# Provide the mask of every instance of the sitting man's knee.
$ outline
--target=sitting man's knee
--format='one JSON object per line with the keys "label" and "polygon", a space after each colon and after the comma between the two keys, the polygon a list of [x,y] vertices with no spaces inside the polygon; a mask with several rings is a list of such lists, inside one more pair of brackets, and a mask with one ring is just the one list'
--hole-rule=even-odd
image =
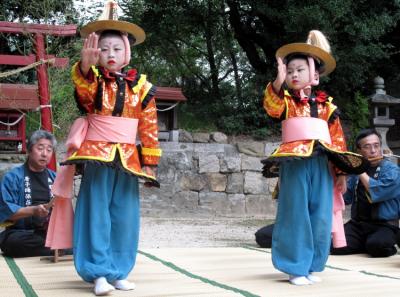
{"label": "sitting man's knee", "polygon": [[363,253],[363,250],[358,249],[348,245],[348,246],[338,248],[334,248],[333,245],[331,245],[330,252],[331,255],[347,255]]}
{"label": "sitting man's knee", "polygon": [[397,250],[394,244],[389,244],[382,242],[377,241],[373,241],[371,242],[367,242],[366,245],[366,249],[368,254],[369,254],[373,257],[388,257],[393,255],[397,253]]}
{"label": "sitting man's knee", "polygon": [[10,257],[18,257],[19,252],[21,249],[21,248],[15,241],[9,240],[5,240],[1,245],[0,247],[3,253],[3,255]]}

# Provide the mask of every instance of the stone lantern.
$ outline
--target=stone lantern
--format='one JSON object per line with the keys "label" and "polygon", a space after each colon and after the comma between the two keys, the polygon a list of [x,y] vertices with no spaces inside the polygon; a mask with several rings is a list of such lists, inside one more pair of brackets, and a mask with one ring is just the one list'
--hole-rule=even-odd
{"label": "stone lantern", "polygon": [[400,98],[395,98],[385,93],[384,79],[378,76],[374,80],[375,93],[370,97],[371,101],[371,106],[373,110],[373,115],[372,122],[376,130],[381,134],[382,138],[382,149],[385,153],[385,151],[390,152],[390,149],[387,144],[386,135],[390,127],[395,125],[395,120],[389,117],[389,107],[400,103]]}

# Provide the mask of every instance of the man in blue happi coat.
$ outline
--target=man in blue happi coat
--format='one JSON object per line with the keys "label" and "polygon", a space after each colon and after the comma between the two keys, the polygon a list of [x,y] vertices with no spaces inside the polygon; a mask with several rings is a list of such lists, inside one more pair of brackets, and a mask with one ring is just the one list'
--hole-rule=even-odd
{"label": "man in blue happi coat", "polygon": [[371,165],[367,171],[361,175],[349,176],[347,183],[347,191],[344,198],[346,204],[351,204],[351,218],[345,225],[345,231],[347,246],[343,248],[331,248],[331,254],[337,255],[341,255],[361,253],[366,253],[373,257],[386,257],[391,256],[397,253],[396,244],[396,236],[399,236],[400,190],[400,168],[388,159],[382,157],[381,137],[377,131],[373,129],[365,129],[360,132],[356,138],[357,151],[370,160]]}
{"label": "man in blue happi coat", "polygon": [[13,257],[47,256],[53,253],[49,248],[45,247],[45,243],[50,206],[49,203],[51,199],[51,189],[55,176],[55,172],[47,168],[53,154],[56,144],[56,140],[52,133],[42,130],[38,130],[33,133],[28,142],[28,155],[27,160],[24,164],[14,168],[5,174],[0,184],[0,223],[5,229],[0,235],[0,245],[3,255]]}

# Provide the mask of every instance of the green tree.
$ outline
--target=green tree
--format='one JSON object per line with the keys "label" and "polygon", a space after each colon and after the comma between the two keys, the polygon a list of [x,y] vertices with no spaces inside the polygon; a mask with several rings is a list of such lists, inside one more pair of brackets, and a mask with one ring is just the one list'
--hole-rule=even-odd
{"label": "green tree", "polygon": [[73,0],[37,0],[33,1],[17,0],[0,1],[0,21],[19,22],[42,23],[50,24],[59,23],[68,23],[74,20]]}
{"label": "green tree", "polygon": [[370,112],[368,104],[368,98],[364,96],[358,91],[354,94],[354,101],[347,103],[346,107],[348,120],[351,122],[351,130],[350,128],[351,135],[347,143],[349,148],[353,150],[356,149],[354,141],[356,136],[361,129],[368,128],[370,124],[369,117]]}
{"label": "green tree", "polygon": [[284,44],[294,42],[304,42],[310,29],[318,29],[324,32],[330,40],[334,56],[337,61],[337,68],[328,79],[322,82],[322,87],[335,97],[338,104],[345,110],[345,105],[350,102],[354,103],[354,94],[358,91],[365,94],[368,90],[368,83],[377,75],[377,71],[398,70],[400,62],[394,65],[391,59],[393,55],[394,41],[399,45],[399,38],[394,34],[399,25],[400,9],[400,1],[396,0],[385,1],[369,0],[328,0],[324,1],[308,0],[304,1],[284,0],[259,1],[253,0],[226,0],[229,10],[229,20],[238,42],[245,52],[251,65],[262,80],[268,81],[275,77],[275,51]]}
{"label": "green tree", "polygon": [[255,131],[267,134],[275,127],[266,117],[260,103],[266,82],[272,80],[276,76],[275,61],[275,52],[281,45],[291,42],[305,41],[308,30],[319,29],[327,35],[331,43],[334,56],[338,63],[337,70],[321,83],[321,88],[326,90],[335,98],[335,102],[347,113],[346,103],[354,102],[354,94],[359,91],[363,94],[368,93],[368,84],[378,71],[395,72],[399,65],[391,63],[394,45],[391,39],[397,27],[400,14],[399,1],[336,0],[316,1],[273,0],[265,2],[253,0],[199,0],[195,1],[175,0],[166,0],[161,3],[157,1],[127,1],[122,4],[127,20],[139,23],[149,35],[145,45],[137,48],[137,60],[140,61],[139,68],[151,74],[156,83],[162,85],[177,85],[182,87],[189,98],[188,106],[182,111],[200,118],[206,117],[220,128],[230,133],[248,133]]}
{"label": "green tree", "polygon": [[[225,2],[221,0],[195,1],[179,1],[167,0],[162,2],[156,1],[127,1],[121,4],[125,13],[127,20],[138,23],[143,27],[147,34],[147,39],[144,45],[135,48],[136,56],[133,62],[140,70],[151,74],[152,81],[159,85],[170,86],[179,86],[183,88],[185,95],[190,99],[186,107],[179,107],[185,122],[193,122],[195,117],[202,119],[200,123],[209,122],[228,133],[241,133],[248,132],[247,122],[252,121],[258,122],[256,126],[252,123],[249,128],[260,127],[266,120],[260,106],[260,94],[256,92],[253,71],[235,38],[228,19]],[[247,107],[254,110],[253,103],[256,102],[257,120],[253,119],[254,113],[246,112]],[[236,115],[242,119],[235,119],[231,116]]]}
{"label": "green tree", "polygon": [[[252,133],[262,137],[268,136],[277,128],[265,114],[261,102],[266,83],[276,76],[275,51],[284,44],[292,42],[304,42],[309,29],[318,29],[324,32],[330,40],[334,57],[337,61],[337,68],[328,78],[321,81],[321,87],[334,97],[346,119],[350,119],[354,112],[352,107],[361,104],[356,99],[369,93],[369,84],[378,74],[386,78],[391,74],[391,79],[385,79],[392,86],[398,77],[400,62],[399,48],[400,44],[400,0],[379,1],[375,0],[306,0],[302,1],[282,0],[259,1],[255,0],[127,0],[118,2],[123,10],[125,20],[139,24],[146,31],[147,39],[145,43],[134,48],[132,63],[140,72],[148,74],[151,81],[158,86],[181,86],[189,100],[187,104],[178,106],[185,126],[192,129],[217,128],[232,134]],[[83,0],[74,2],[80,5],[78,11],[74,11],[71,0],[40,0],[33,3],[20,0],[9,0],[0,2],[0,20],[29,20],[33,22],[62,24],[66,22],[82,25],[97,18],[102,9],[103,2],[92,2],[88,5]],[[52,73],[52,80],[60,80],[52,85],[53,106],[64,107],[63,100],[72,100],[72,91],[63,84],[69,77],[68,72]],[[72,47],[69,40],[48,39],[48,48],[51,53],[69,56],[73,62],[79,59],[80,41]],[[31,40],[0,36],[0,48],[3,53],[24,54],[31,51]],[[18,78],[22,82],[34,80],[32,75],[25,74]],[[58,111],[60,118],[66,114]],[[367,112],[361,116],[367,118]]]}
{"label": "green tree", "polygon": [[[73,0],[42,0],[32,1],[10,0],[0,2],[0,21],[4,21],[20,23],[60,25],[76,23],[77,14],[73,6]],[[69,69],[63,69],[49,68],[49,77],[51,92],[51,99],[55,131],[57,136],[65,134],[69,124],[66,120],[71,121],[75,111],[67,104],[65,104],[66,100],[74,101],[72,91],[65,93],[65,81],[69,81],[69,74],[67,79],[65,73],[69,73]],[[23,55],[30,55],[35,53],[34,34],[12,34],[0,33],[0,54]],[[46,50],[48,54],[52,54],[61,57],[71,57],[71,38],[62,38],[54,36],[47,36],[46,41]],[[0,83],[8,83],[33,84],[37,83],[36,72],[35,68],[15,75],[3,78]],[[40,128],[40,113],[36,111],[27,112],[27,129],[28,135],[31,131]],[[12,65],[1,65],[0,72],[6,71],[17,67]]]}

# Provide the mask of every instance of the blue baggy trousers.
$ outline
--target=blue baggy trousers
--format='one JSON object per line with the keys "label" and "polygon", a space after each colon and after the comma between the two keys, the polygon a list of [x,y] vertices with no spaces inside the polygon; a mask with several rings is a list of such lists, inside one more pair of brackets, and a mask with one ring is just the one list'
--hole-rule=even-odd
{"label": "blue baggy trousers", "polygon": [[90,282],[99,277],[104,277],[110,282],[126,278],[135,264],[139,237],[140,211],[138,184],[138,178],[105,165],[87,164],[84,171],[76,206],[74,222],[74,262],[77,272],[85,281]]}
{"label": "blue baggy trousers", "polygon": [[317,156],[304,159],[291,160],[282,162],[280,168],[280,182],[277,215],[273,233],[272,246],[272,259],[274,267],[287,274],[297,276],[306,276],[311,272],[318,272],[323,270],[328,258],[331,239],[333,196],[333,180],[328,167],[328,161],[326,156]]}

